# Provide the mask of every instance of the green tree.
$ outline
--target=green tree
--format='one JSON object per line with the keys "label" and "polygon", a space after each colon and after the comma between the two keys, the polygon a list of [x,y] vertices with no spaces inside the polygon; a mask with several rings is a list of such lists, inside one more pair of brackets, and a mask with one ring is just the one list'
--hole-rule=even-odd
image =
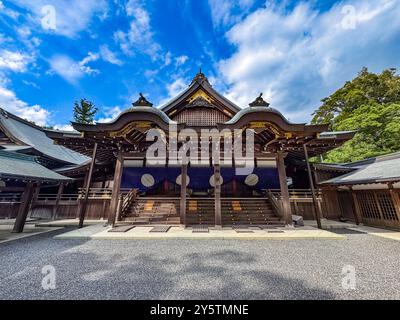
{"label": "green tree", "polygon": [[91,102],[84,98],[82,99],[81,99],[79,103],[75,100],[73,113],[74,113],[73,117],[75,122],[80,123],[86,124],[93,123],[94,117],[98,110],[98,108]]}
{"label": "green tree", "polygon": [[329,123],[331,130],[357,130],[355,137],[337,149],[331,151],[324,157],[324,161],[333,162],[346,162],[359,160],[393,152],[400,150],[400,78],[396,73],[396,69],[388,69],[379,74],[370,73],[365,67],[356,78],[346,84],[329,97],[322,100],[323,104],[314,114],[313,124]]}

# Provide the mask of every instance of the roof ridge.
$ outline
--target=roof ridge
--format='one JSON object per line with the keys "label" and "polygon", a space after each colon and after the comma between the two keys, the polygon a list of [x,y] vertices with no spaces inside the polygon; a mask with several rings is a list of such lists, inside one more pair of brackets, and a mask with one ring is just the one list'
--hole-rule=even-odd
{"label": "roof ridge", "polygon": [[44,128],[34,123],[20,117],[0,107],[0,114],[1,114],[7,118],[13,118],[13,119],[23,123],[43,132]]}

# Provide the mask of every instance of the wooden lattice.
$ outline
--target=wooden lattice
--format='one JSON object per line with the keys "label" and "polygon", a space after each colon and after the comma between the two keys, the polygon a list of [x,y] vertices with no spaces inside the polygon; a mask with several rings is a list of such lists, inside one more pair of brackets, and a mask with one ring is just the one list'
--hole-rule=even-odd
{"label": "wooden lattice", "polygon": [[179,123],[185,123],[190,126],[214,126],[218,123],[223,123],[229,120],[229,117],[220,111],[216,109],[206,108],[191,108],[182,111],[172,118]]}
{"label": "wooden lattice", "polygon": [[357,193],[357,197],[360,208],[361,213],[363,218],[370,219],[392,221],[398,221],[395,207],[391,196],[388,191],[381,191],[377,192],[371,191],[365,191]]}
{"label": "wooden lattice", "polygon": [[392,198],[390,194],[391,193],[378,193],[377,196],[378,202],[381,208],[382,214],[384,219],[387,220],[398,221],[398,219]]}
{"label": "wooden lattice", "polygon": [[378,203],[376,202],[374,194],[371,192],[362,192],[357,195],[358,201],[359,203],[362,216],[367,219],[380,219],[380,212],[378,207]]}

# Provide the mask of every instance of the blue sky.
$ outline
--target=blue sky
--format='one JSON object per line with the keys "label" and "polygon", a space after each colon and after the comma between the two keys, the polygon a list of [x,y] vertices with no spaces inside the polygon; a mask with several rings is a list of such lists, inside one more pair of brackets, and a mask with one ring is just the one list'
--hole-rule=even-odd
{"label": "blue sky", "polygon": [[109,121],[136,100],[139,92],[143,92],[157,107],[186,88],[200,67],[216,89],[242,107],[246,105],[262,91],[273,107],[278,109],[294,122],[308,122],[311,118],[311,114],[320,104],[320,100],[354,77],[364,65],[376,73],[390,67],[399,67],[400,37],[400,0],[298,1],[217,0],[191,1],[187,0],[151,1],[129,0],[33,0],[0,0],[0,107],[42,125],[49,125],[68,130],[74,101],[83,97],[93,101],[99,108],[98,121]]}

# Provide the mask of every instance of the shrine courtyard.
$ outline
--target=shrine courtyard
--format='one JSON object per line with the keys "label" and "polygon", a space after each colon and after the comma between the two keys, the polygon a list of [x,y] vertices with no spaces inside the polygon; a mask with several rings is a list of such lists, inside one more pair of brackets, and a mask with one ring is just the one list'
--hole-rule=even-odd
{"label": "shrine courtyard", "polygon": [[[107,240],[57,239],[53,238],[72,230],[64,228],[0,244],[2,267],[0,271],[0,299],[400,299],[400,282],[398,275],[400,242],[348,229],[330,229],[331,233],[344,236],[344,240],[308,240],[274,241],[252,240],[190,240],[184,239],[154,240]],[[42,282],[49,267],[54,269],[54,289],[43,289]],[[355,282],[349,287],[342,284],[350,267],[355,271]]]}

